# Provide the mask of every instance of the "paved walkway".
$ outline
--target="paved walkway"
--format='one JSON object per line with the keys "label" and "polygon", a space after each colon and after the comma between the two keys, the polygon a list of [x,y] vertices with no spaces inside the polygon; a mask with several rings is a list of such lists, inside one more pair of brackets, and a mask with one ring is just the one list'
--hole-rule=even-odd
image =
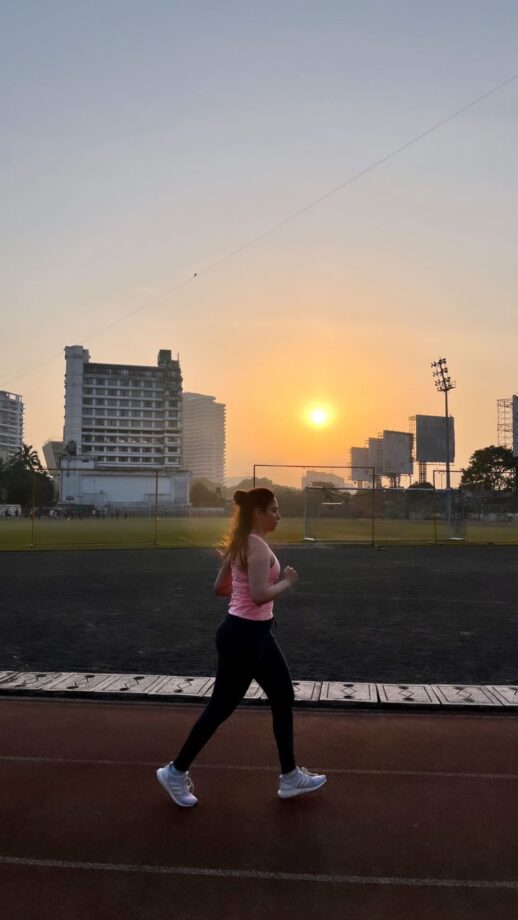
{"label": "paved walkway", "polygon": [[518,915],[518,720],[515,715],[445,713],[434,714],[297,710],[295,716],[298,763],[328,773],[328,786],[311,796],[284,802],[277,798],[277,763],[268,710],[243,706],[219,730],[191,770],[200,804],[193,810],[177,809],[154,779],[155,767],[173,756],[201,708],[150,703],[0,699],[0,910],[3,920],[109,918],[113,920],[234,920],[283,917],[287,920],[341,920],[349,915],[357,920],[510,920]]}

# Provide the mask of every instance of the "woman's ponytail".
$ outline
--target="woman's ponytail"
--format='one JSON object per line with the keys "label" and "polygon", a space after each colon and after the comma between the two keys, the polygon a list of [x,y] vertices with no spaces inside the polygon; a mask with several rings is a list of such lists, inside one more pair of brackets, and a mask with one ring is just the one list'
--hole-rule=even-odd
{"label": "woman's ponytail", "polygon": [[265,511],[276,496],[270,489],[259,487],[247,491],[240,489],[236,490],[233,497],[235,508],[229,530],[223,539],[222,546],[224,560],[232,563],[237,559],[242,569],[246,571],[247,567],[247,553],[248,539],[253,523],[253,513],[256,508]]}

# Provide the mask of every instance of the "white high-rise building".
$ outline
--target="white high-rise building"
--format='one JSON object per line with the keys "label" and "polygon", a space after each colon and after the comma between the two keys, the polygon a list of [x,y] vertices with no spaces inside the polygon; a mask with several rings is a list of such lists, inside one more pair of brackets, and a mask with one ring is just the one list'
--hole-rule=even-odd
{"label": "white high-rise building", "polygon": [[11,393],[6,391],[0,391],[0,459],[7,460],[22,448],[23,440],[23,401],[20,395]]}
{"label": "white high-rise building", "polygon": [[57,439],[48,439],[43,445],[42,450],[46,465],[48,470],[55,472],[59,470],[60,462],[63,452],[63,442]]}
{"label": "white high-rise building", "polygon": [[218,484],[223,484],[225,473],[226,421],[226,404],[216,402],[215,397],[196,393],[184,393],[182,398],[183,408],[183,467],[192,472],[193,477],[205,477]]}
{"label": "white high-rise building", "polygon": [[108,505],[128,502],[149,504],[152,500],[159,470],[158,489],[166,504],[189,504],[189,476],[182,472],[181,415],[182,380],[179,360],[173,360],[169,350],[159,350],[156,367],[91,362],[89,352],[81,346],[66,347],[65,410],[63,445],[61,488],[61,501]]}

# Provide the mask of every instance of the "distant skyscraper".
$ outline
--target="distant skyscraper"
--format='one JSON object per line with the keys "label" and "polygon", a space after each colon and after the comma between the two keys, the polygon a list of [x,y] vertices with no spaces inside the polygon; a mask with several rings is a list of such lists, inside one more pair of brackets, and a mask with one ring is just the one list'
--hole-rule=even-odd
{"label": "distant skyscraper", "polygon": [[497,400],[498,414],[498,445],[503,447],[512,449],[514,457],[518,457],[518,395],[514,394],[511,398],[501,399]]}
{"label": "distant skyscraper", "polygon": [[63,453],[63,442],[56,439],[48,439],[43,445],[43,454],[48,470],[56,471],[59,470],[60,463]]}
{"label": "distant skyscraper", "polygon": [[22,448],[23,438],[23,412],[24,410],[22,396],[5,391],[0,391],[0,459],[7,460]]}
{"label": "distant skyscraper", "polygon": [[194,477],[204,477],[222,485],[225,475],[226,421],[226,405],[216,402],[215,397],[194,393],[184,393],[182,398],[183,408],[183,465],[186,470],[190,470]]}

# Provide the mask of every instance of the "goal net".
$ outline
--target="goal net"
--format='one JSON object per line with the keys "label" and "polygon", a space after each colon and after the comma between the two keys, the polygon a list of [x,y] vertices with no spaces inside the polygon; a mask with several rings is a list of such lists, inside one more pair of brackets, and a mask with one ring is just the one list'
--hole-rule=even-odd
{"label": "goal net", "polygon": [[463,497],[462,493],[455,492],[450,495],[449,510],[449,519],[448,536],[450,540],[462,541],[467,539],[467,531],[466,518]]}
{"label": "goal net", "polygon": [[304,489],[304,540],[308,542],[360,542],[371,543],[373,539],[373,494],[371,489],[361,489],[327,486],[313,487],[309,486]]}
{"label": "goal net", "polygon": [[349,465],[291,464],[257,463],[253,467],[253,478],[240,487],[265,486],[274,490],[278,499],[282,517],[282,535],[292,541],[303,540],[312,541],[317,539],[358,540],[344,525],[350,513],[347,507],[350,495],[359,492],[363,493],[360,500],[354,503],[354,515],[360,522],[360,542],[371,541],[372,497],[372,488],[358,489],[356,479],[365,469]]}

